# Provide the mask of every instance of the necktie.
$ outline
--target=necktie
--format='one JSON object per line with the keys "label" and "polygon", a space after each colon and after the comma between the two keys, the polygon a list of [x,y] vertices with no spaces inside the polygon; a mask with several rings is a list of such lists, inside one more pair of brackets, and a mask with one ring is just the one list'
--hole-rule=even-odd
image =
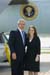
{"label": "necktie", "polygon": [[25,46],[25,34],[23,30],[22,32],[22,37],[23,43]]}

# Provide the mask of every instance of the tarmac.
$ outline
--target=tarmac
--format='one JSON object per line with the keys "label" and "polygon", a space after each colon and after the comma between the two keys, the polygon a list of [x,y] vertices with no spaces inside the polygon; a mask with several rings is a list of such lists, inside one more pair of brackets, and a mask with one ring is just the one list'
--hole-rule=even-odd
{"label": "tarmac", "polygon": [[[11,69],[9,64],[7,63],[2,64],[4,63],[0,63],[0,75],[11,75]],[[41,65],[40,69],[40,73],[39,71],[38,75],[50,75],[50,63],[41,63],[40,67]],[[24,75],[28,75],[28,72],[24,71]]]}
{"label": "tarmac", "polygon": [[[45,54],[41,55],[41,56],[40,60],[41,58],[40,63],[40,73],[39,71],[38,75],[50,75],[50,54],[45,55],[47,54],[43,55]],[[11,68],[9,63],[7,62],[5,63],[0,63],[0,75],[11,75]],[[28,75],[28,72],[24,71],[24,75]]]}

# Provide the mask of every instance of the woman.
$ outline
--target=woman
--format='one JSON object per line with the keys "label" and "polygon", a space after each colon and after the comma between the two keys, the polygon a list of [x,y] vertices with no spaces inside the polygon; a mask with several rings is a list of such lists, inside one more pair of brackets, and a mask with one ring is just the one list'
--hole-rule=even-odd
{"label": "woman", "polygon": [[27,44],[27,51],[25,61],[25,70],[28,71],[29,71],[29,75],[35,74],[33,75],[38,75],[38,73],[40,70],[40,40],[37,34],[36,28],[32,26],[30,26],[28,32],[28,36],[26,44]]}

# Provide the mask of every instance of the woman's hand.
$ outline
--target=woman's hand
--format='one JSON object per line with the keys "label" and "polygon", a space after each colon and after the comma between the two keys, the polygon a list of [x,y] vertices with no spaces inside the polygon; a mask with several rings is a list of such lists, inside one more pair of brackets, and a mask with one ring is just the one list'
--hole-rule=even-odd
{"label": "woman's hand", "polygon": [[40,61],[40,55],[37,55],[35,59],[36,62]]}
{"label": "woman's hand", "polygon": [[13,53],[12,54],[12,59],[15,60],[16,60],[17,57],[15,52]]}

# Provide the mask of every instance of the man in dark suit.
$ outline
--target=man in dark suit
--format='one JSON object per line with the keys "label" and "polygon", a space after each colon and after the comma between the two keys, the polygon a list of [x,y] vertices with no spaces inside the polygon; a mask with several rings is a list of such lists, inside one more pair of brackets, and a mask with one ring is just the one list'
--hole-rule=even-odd
{"label": "man in dark suit", "polygon": [[21,18],[18,22],[18,27],[16,31],[12,31],[10,32],[9,43],[8,41],[11,53],[11,67],[12,75],[23,75],[24,71],[23,70],[23,62],[25,51],[25,43],[26,35],[24,31],[23,30],[25,26],[25,21],[22,19]]}

